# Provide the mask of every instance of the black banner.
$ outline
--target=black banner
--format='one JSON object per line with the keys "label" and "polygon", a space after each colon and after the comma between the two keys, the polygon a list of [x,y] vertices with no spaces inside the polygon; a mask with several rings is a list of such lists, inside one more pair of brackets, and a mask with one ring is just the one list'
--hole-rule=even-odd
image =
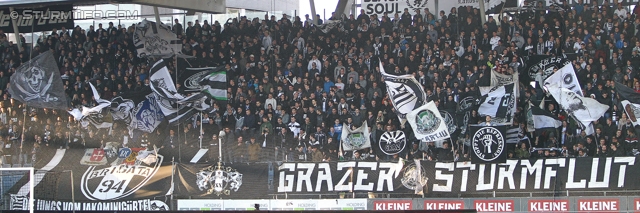
{"label": "black banner", "polygon": [[471,158],[473,163],[501,163],[505,162],[507,154],[506,151],[506,126],[488,126],[470,125],[471,141]]}
{"label": "black banner", "polygon": [[238,163],[234,164],[177,164],[176,181],[175,195],[179,197],[208,198],[239,199],[247,199],[251,198],[260,199],[272,198],[268,195],[275,193],[274,171],[278,169],[276,163],[258,163],[254,164]]}
{"label": "black banner", "polygon": [[[640,158],[632,157],[584,158],[551,158],[508,160],[504,163],[480,164],[469,162],[450,162],[420,161],[382,162],[351,161],[343,162],[254,163],[216,164],[176,164],[173,179],[171,165],[147,164],[133,159],[145,154],[138,150],[128,150],[124,148],[114,154],[110,151],[86,150],[84,155],[77,155],[76,150],[56,150],[54,155],[47,159],[47,165],[38,170],[35,178],[36,184],[35,204],[37,210],[92,210],[135,211],[168,209],[169,197],[172,191],[175,199],[272,199],[274,195],[288,195],[292,198],[310,197],[315,199],[319,195],[337,195],[341,193],[357,192],[364,193],[368,192],[396,194],[405,197],[420,192],[430,196],[471,196],[475,193],[508,192],[609,191],[640,190]],[[11,210],[25,210],[28,205],[28,194],[21,190],[27,182],[27,177],[16,181],[6,195],[10,197]],[[70,174],[64,170],[73,170],[75,203],[72,198]],[[5,170],[3,174],[3,184],[7,185],[10,179]]]}
{"label": "black banner", "polygon": [[[171,186],[171,165],[162,165],[163,156],[159,155],[155,159],[151,159],[147,150],[132,148],[117,148],[121,145],[116,142],[108,142],[104,149],[58,149],[47,147],[42,151],[56,153],[43,159],[47,165],[42,166],[37,164],[35,179],[35,202],[36,210],[90,210],[104,211],[109,210],[119,210],[138,211],[162,209],[168,209],[165,197]],[[3,176],[3,185],[12,184],[7,194],[11,197],[11,210],[27,210],[29,197],[28,176],[21,173],[21,179],[13,183],[7,182],[11,179]],[[73,187],[72,184],[71,173],[73,177]],[[75,199],[75,203],[71,202]]]}
{"label": "black banner", "polygon": [[0,9],[0,29],[6,33],[14,33],[12,18],[16,21],[20,33],[36,32],[43,31],[50,31],[54,28],[60,30],[63,26],[67,29],[73,29],[74,25],[74,18],[73,5],[58,5],[54,6],[49,6],[45,8],[21,9],[15,9],[12,13],[9,8]]}

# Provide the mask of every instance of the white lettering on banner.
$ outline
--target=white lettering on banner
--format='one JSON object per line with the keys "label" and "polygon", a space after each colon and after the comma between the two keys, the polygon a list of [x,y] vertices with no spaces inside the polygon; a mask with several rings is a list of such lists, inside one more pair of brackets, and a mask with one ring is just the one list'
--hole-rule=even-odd
{"label": "white lettering on banner", "polygon": [[[354,190],[373,191],[374,183],[372,182],[366,185],[363,185],[366,180],[367,180],[368,176],[368,174],[366,174],[364,170],[358,170],[357,178],[356,183],[354,187]],[[366,167],[371,169],[372,170],[376,170],[377,166],[377,162],[363,162],[359,163],[360,168],[361,167]]]}
{"label": "white lettering on banner", "polygon": [[[556,177],[556,175],[557,171],[552,168],[554,167],[548,166],[550,167],[546,167],[545,174],[544,185],[544,189],[549,189],[552,181],[551,180],[552,177]],[[564,167],[566,162],[565,159],[560,159],[546,159],[545,161],[545,165],[559,165],[559,167]]]}
{"label": "white lettering on banner", "polygon": [[485,168],[487,164],[481,164],[479,165],[478,176],[478,182],[476,188],[477,191],[487,190],[491,190],[494,189],[495,178],[496,168],[496,164],[490,164],[491,168],[490,172],[488,173],[490,177],[489,183],[485,183],[485,174],[487,174],[487,172],[485,172]]}
{"label": "white lettering on banner", "polygon": [[[279,168],[279,184],[277,188],[277,192],[319,192],[324,191],[322,186],[326,185],[326,191],[350,191],[354,190],[363,191],[393,191],[394,187],[393,183],[394,179],[398,177],[403,165],[396,163],[358,162],[337,162],[336,171],[340,175],[333,176],[329,163],[318,163],[316,169],[316,163],[284,163]],[[377,179],[371,180],[369,172],[374,171],[378,172]],[[336,183],[333,178],[341,177]],[[311,177],[316,177],[316,182],[312,181]]]}
{"label": "white lettering on banner", "polygon": [[578,200],[579,210],[580,211],[619,211],[618,199],[603,199],[599,200]]}
{"label": "white lettering on banner", "polygon": [[319,192],[320,190],[321,192],[322,182],[326,182],[327,188],[330,192],[334,190],[330,167],[328,163],[321,163],[319,164],[318,165],[318,171],[316,187],[315,191]]}
{"label": "white lettering on banner", "polygon": [[339,171],[344,170],[342,169],[346,167],[349,168],[342,177],[336,185],[335,190],[338,191],[348,191],[352,188],[353,182],[352,184],[351,178],[347,185],[343,185],[351,175],[352,171],[353,172],[352,168],[356,166],[356,162],[339,162],[337,166],[337,170]]}
{"label": "white lettering on banner", "polygon": [[298,171],[298,178],[297,182],[296,191],[302,191],[303,184],[306,182],[306,186],[307,192],[312,192],[313,190],[311,180],[311,176],[312,172],[315,167],[315,163],[300,163],[297,165],[299,170],[300,169],[304,169]]}
{"label": "white lettering on banner", "polygon": [[[169,207],[164,202],[157,200],[151,200],[147,199],[139,200],[115,201],[111,202],[68,202],[34,199],[34,206],[36,211],[72,211],[76,210],[81,211],[140,211],[161,210],[168,211]],[[11,195],[10,205],[12,208],[11,210],[28,210],[28,197]],[[23,208],[13,208],[17,206],[21,206]]]}
{"label": "white lettering on banner", "polygon": [[285,175],[285,171],[289,171],[291,172],[295,171],[295,168],[296,164],[287,164],[285,163],[280,166],[279,184],[278,189],[277,187],[278,192],[292,192],[293,190],[293,185],[295,180],[295,176],[293,175]]}
{"label": "white lettering on banner", "polygon": [[459,210],[464,208],[464,202],[462,201],[456,201],[436,200],[425,200],[424,203],[424,210]]}
{"label": "white lettering on banner", "polygon": [[567,200],[529,200],[529,211],[532,212],[558,212],[569,211],[569,201]]}
{"label": "white lettering on banner", "polygon": [[446,181],[446,185],[434,184],[433,185],[433,191],[447,192],[451,192],[452,190],[452,185],[454,177],[454,175],[452,174],[442,174],[442,170],[437,169],[439,168],[448,169],[449,173],[450,172],[454,171],[454,163],[445,163],[437,162],[435,165],[436,170],[435,175],[435,179],[438,180],[442,180]]}
{"label": "white lettering on banner", "polygon": [[586,180],[584,179],[579,180],[579,182],[574,182],[575,166],[576,159],[574,158],[569,158],[568,173],[568,179],[565,187],[568,189],[575,188],[585,188],[586,186]]}
{"label": "white lettering on banner", "polygon": [[517,166],[518,160],[507,160],[506,164],[502,164],[500,165],[505,165],[509,168],[504,167],[500,167],[499,169],[498,176],[498,189],[503,189],[504,187],[504,179],[506,179],[510,189],[515,189],[515,186],[513,174],[516,166]]}
{"label": "white lettering on banner", "polygon": [[512,200],[475,200],[474,203],[475,209],[480,212],[509,212],[514,211],[514,201]]}
{"label": "white lettering on banner", "polygon": [[535,184],[534,189],[540,189],[540,186],[542,174],[543,160],[537,160],[532,166],[529,161],[523,160],[525,161],[521,161],[521,166],[522,164],[525,168],[521,168],[520,189],[526,189],[527,187],[526,180],[527,182],[527,172],[530,176],[531,175],[535,174]]}
{"label": "white lettering on banner", "polygon": [[409,201],[374,201],[374,210],[412,210],[412,201],[408,200]]}
{"label": "white lettering on banner", "polygon": [[591,169],[591,177],[589,183],[589,188],[605,188],[609,187],[610,170],[612,162],[612,158],[607,158],[605,162],[603,181],[597,181],[599,162],[600,158],[593,158],[593,163]]}
{"label": "white lettering on banner", "polygon": [[[436,162],[430,165],[432,171],[429,185],[432,192],[455,192],[505,190],[548,190],[557,187],[563,187],[567,189],[595,189],[612,187],[617,188],[625,188],[626,166],[633,166],[635,162],[635,157],[602,158],[602,163],[599,158],[585,159],[568,158],[525,160],[509,160],[505,163],[497,164],[473,164],[469,162],[462,162],[448,163]],[[331,163],[285,163],[279,167],[279,178],[277,192],[309,192],[342,191],[364,191],[387,192],[398,190],[394,186],[394,181],[398,181],[398,176],[402,174],[403,165],[398,163],[384,162],[338,162],[334,168]],[[474,186],[469,186],[469,176],[477,178],[477,182],[471,181]],[[617,174],[618,178],[611,178],[613,172]],[[102,172],[97,172],[93,175],[98,175]],[[576,163],[579,159],[580,163]],[[559,182],[556,178],[560,178]]]}
{"label": "white lettering on banner", "polygon": [[[457,161],[456,166],[458,169],[463,169],[462,172],[462,180],[460,192],[466,192],[467,188],[468,174],[470,169],[471,170],[475,170],[475,164],[473,164],[469,162],[458,162]],[[463,168],[469,168],[469,170],[465,169]]]}
{"label": "white lettering on banner", "polygon": [[624,164],[620,165],[618,179],[618,187],[624,187],[624,181],[626,172],[626,168],[627,164],[630,165],[634,165],[635,161],[635,157],[617,157],[615,158],[614,159],[614,163],[622,163]]}
{"label": "white lettering on banner", "polygon": [[639,200],[638,198],[634,200],[635,206],[634,204],[635,208],[634,210],[638,211],[639,209],[640,211],[640,198]]}

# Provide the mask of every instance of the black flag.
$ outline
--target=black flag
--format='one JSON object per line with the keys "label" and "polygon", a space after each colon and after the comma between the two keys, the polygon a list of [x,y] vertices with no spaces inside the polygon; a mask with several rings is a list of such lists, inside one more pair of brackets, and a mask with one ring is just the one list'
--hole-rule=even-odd
{"label": "black flag", "polygon": [[482,164],[487,163],[502,163],[506,162],[507,155],[506,144],[506,126],[492,126],[470,125],[471,139],[471,153],[472,163],[478,163]]}
{"label": "black flag", "polygon": [[32,107],[68,110],[69,106],[67,100],[59,70],[51,51],[48,51],[39,55],[18,67],[10,79],[10,83],[9,92],[13,98]]}

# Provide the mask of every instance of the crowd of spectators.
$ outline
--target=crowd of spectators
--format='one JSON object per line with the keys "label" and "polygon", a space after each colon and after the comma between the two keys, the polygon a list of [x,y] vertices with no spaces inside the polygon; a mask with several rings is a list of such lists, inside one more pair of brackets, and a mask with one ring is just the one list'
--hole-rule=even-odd
{"label": "crowd of spectators", "polygon": [[[169,60],[168,66],[172,75],[187,67],[225,66],[228,77],[228,102],[177,127],[162,126],[152,133],[130,138],[125,124],[117,122],[109,129],[84,128],[66,112],[43,109],[25,109],[23,105],[11,99],[6,89],[10,76],[20,64],[45,51],[54,51],[71,107],[95,105],[88,83],[92,82],[100,92],[102,99],[109,99],[125,93],[147,89],[151,59],[138,58],[132,40],[134,26],[116,26],[110,22],[86,29],[54,29],[41,38],[33,50],[9,42],[5,34],[0,32],[0,129],[5,155],[19,156],[20,163],[37,161],[39,150],[44,147],[59,148],[100,148],[110,141],[122,142],[122,146],[157,146],[183,161],[200,148],[210,147],[207,161],[216,161],[219,153],[216,147],[222,143],[223,162],[242,162],[280,160],[293,161],[383,160],[414,159],[449,161],[469,160],[469,135],[458,128],[442,146],[433,142],[422,143],[400,122],[390,101],[378,65],[380,60],[388,74],[412,74],[426,90],[428,101],[435,101],[439,108],[456,116],[457,101],[469,96],[479,97],[478,86],[488,82],[490,69],[507,74],[526,72],[526,56],[569,54],[585,94],[611,107],[603,118],[594,122],[596,134],[587,136],[550,97],[541,103],[545,95],[542,90],[521,83],[514,126],[521,128],[519,135],[530,139],[508,146],[509,158],[531,158],[635,155],[638,147],[637,131],[621,109],[619,98],[612,89],[613,82],[619,82],[640,91],[638,71],[640,67],[640,8],[605,3],[585,5],[579,0],[570,6],[566,1],[554,6],[535,5],[535,9],[516,14],[489,16],[486,23],[481,23],[478,9],[470,7],[451,8],[449,13],[424,9],[411,16],[407,10],[400,14],[368,15],[362,13],[341,18],[342,23],[325,33],[307,17],[273,16],[265,15],[264,19],[233,18],[223,23],[189,22],[184,27],[177,19],[170,25],[183,43],[182,53],[196,58]],[[531,103],[563,118],[563,126],[554,131],[527,132],[525,107]],[[373,147],[362,150],[345,152],[340,149],[340,136],[344,128],[356,128],[367,122]],[[407,147],[399,154],[388,156],[380,151],[378,143],[384,131],[404,130],[407,136]],[[473,109],[468,124],[483,123],[486,118]]]}

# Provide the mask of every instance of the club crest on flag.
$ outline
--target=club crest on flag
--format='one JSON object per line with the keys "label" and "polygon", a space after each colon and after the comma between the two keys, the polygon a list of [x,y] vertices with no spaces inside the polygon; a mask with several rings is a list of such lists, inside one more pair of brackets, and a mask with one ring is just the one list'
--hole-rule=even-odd
{"label": "club crest on flag", "polygon": [[361,147],[366,143],[366,139],[364,134],[360,132],[355,132],[357,133],[349,133],[345,141],[347,144],[355,149],[359,149]]}
{"label": "club crest on flag", "polygon": [[403,186],[411,190],[414,190],[419,187],[423,187],[427,184],[428,180],[427,173],[421,166],[419,171],[418,168],[415,163],[412,163],[403,168],[402,173],[401,184],[402,182]]}
{"label": "club crest on flag", "polygon": [[415,130],[422,134],[430,134],[437,130],[438,129],[441,122],[441,121],[433,112],[428,109],[423,109],[425,110],[420,111],[417,116],[415,121],[417,125],[418,128]]}
{"label": "club crest on flag", "polygon": [[493,127],[483,127],[478,130],[472,137],[472,150],[475,155],[481,160],[488,162],[493,161],[500,157],[504,150],[505,140],[501,132],[497,128]]}
{"label": "club crest on flag", "polygon": [[201,86],[200,84],[201,80],[210,73],[211,73],[211,70],[207,70],[199,72],[198,72],[190,76],[185,79],[183,85],[186,89],[193,90],[199,90],[203,88],[202,84]]}
{"label": "club crest on flag", "polygon": [[158,160],[150,165],[128,165],[124,164],[116,165],[111,165],[107,167],[99,166],[90,166],[81,178],[81,191],[86,198],[92,200],[117,200],[131,195],[147,183],[157,172],[160,168],[163,156],[157,155]]}
{"label": "club crest on flag", "polygon": [[383,133],[380,138],[379,144],[381,151],[388,155],[393,155],[402,152],[406,146],[406,138],[405,133],[399,130],[395,130],[397,131],[392,131]]}
{"label": "club crest on flag", "polygon": [[217,166],[210,166],[201,170],[197,174],[197,181],[196,183],[200,191],[205,191],[209,194],[214,194],[218,196],[223,195],[229,195],[232,191],[237,192],[242,184],[242,179],[243,175],[236,170],[230,167],[225,167],[219,162]]}
{"label": "club crest on flag", "polygon": [[447,126],[449,133],[452,133],[456,131],[457,127],[454,120],[452,115],[449,112],[442,110],[441,109],[440,113],[443,118],[444,122]]}

